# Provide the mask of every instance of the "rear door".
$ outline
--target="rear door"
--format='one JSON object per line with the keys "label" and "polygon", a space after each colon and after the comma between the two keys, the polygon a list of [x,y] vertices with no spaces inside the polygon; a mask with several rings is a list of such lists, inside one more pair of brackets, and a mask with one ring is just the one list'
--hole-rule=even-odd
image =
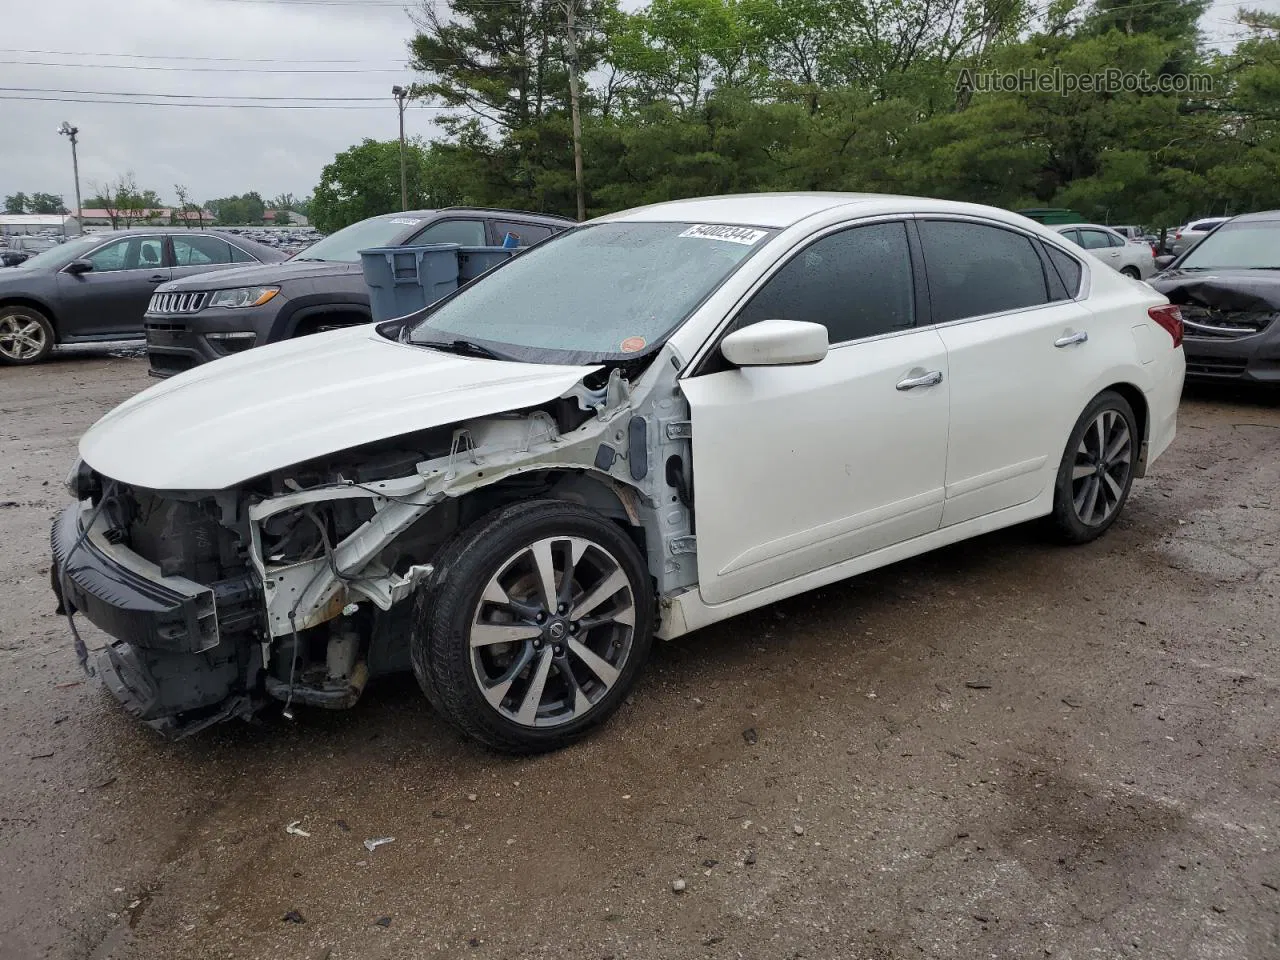
{"label": "rear door", "polygon": [[459,217],[439,220],[435,221],[409,240],[405,241],[405,245],[420,245],[436,243],[453,243],[465,246],[486,246],[486,225],[484,218]]}
{"label": "rear door", "polygon": [[528,247],[550,237],[555,232],[551,227],[541,224],[499,220],[492,220],[490,224],[491,233],[490,242],[496,246],[503,246],[507,235],[514,236],[517,247]]}
{"label": "rear door", "polygon": [[945,348],[936,330],[918,325],[924,298],[913,263],[908,225],[896,220],[836,229],[809,243],[765,280],[735,317],[729,330],[770,318],[810,321],[826,325],[831,346],[826,358],[815,364],[732,368],[717,352],[680,386],[691,406],[699,589],[706,603],[720,603],[938,529],[941,516],[946,455],[949,386]]}
{"label": "rear door", "polygon": [[1080,228],[1081,246],[1102,261],[1114,269],[1118,269],[1122,264],[1121,248],[1124,243],[1108,232],[1092,228]]}
{"label": "rear door", "polygon": [[1003,225],[974,219],[920,219],[919,226],[934,321],[946,348],[950,379],[950,423],[942,525],[947,526],[1031,501],[1053,480],[1069,432],[1080,412],[1079,392],[1098,362],[1088,338],[1096,320],[1091,312],[1071,298],[1081,277],[1079,264],[1060,250],[1054,252],[1071,275],[1069,291],[1053,263],[1041,253],[1038,239]]}
{"label": "rear door", "polygon": [[163,235],[131,235],[108,242],[83,258],[94,264],[91,271],[75,274],[62,270],[57,277],[62,331],[70,336],[102,338],[140,336],[143,329],[142,317],[155,287],[172,278],[172,269],[166,265]]}

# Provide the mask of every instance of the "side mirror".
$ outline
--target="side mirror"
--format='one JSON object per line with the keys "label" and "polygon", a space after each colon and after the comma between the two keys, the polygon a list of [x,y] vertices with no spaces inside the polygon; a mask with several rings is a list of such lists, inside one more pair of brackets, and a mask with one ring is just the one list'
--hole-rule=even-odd
{"label": "side mirror", "polygon": [[92,261],[85,259],[76,259],[67,264],[65,271],[73,275],[77,275],[92,271],[94,268]]}
{"label": "side mirror", "polygon": [[1154,262],[1157,269],[1162,270],[1168,267],[1177,258],[1172,255],[1162,255],[1154,258]]}
{"label": "side mirror", "polygon": [[826,327],[816,323],[778,319],[769,319],[747,326],[728,335],[721,343],[721,353],[730,362],[739,366],[761,366],[817,363],[827,355],[829,345]]}

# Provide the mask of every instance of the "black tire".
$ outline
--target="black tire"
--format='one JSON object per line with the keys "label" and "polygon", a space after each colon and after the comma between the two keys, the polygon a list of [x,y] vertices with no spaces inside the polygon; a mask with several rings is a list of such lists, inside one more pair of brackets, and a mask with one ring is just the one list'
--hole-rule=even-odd
{"label": "black tire", "polygon": [[[52,323],[46,315],[36,308],[24,304],[0,308],[0,364],[17,365],[28,365],[44,361],[53,350],[56,343],[56,336]],[[22,340],[18,339],[20,329],[31,330],[33,324],[38,329],[22,335]],[[32,349],[29,342],[34,338],[38,340],[38,346]]]}
{"label": "black tire", "polygon": [[[1142,441],[1138,431],[1136,418],[1128,401],[1118,393],[1107,389],[1095,397],[1080,416],[1068,440],[1056,478],[1053,512],[1050,519],[1058,537],[1067,543],[1082,544],[1100,537],[1119,516],[1127,500],[1132,484]],[[1122,422],[1127,434],[1127,446],[1121,450],[1118,426]],[[1094,473],[1077,476],[1077,468],[1083,471],[1091,466]],[[1090,490],[1097,485],[1097,496],[1091,499]],[[1093,452],[1100,447],[1104,455],[1098,458]],[[1105,456],[1109,448],[1117,451],[1113,456]],[[1109,420],[1114,427],[1101,426]]]}
{"label": "black tire", "polygon": [[[621,527],[593,511],[564,501],[538,500],[511,505],[489,514],[455,537],[433,561],[438,573],[415,598],[411,651],[412,667],[429,702],[460,731],[494,749],[515,754],[532,754],[554,750],[575,742],[609,717],[618,708],[632,686],[651,648],[655,602],[651,578],[640,550]],[[563,614],[554,610],[541,628],[532,616],[538,598],[518,598],[514,589],[502,596],[519,602],[521,620],[507,620],[516,606],[484,599],[493,584],[528,571],[518,583],[539,582],[530,546],[551,540],[562,561],[570,539],[591,544],[578,559],[569,591],[575,595]],[[586,583],[602,582],[621,572],[626,582],[605,595],[605,603],[623,608],[630,602],[631,625],[598,616],[571,621],[572,606],[584,602],[587,586],[579,588],[579,572]],[[542,631],[539,636],[472,649],[472,624],[483,631],[493,615],[522,631]],[[535,709],[542,710],[543,697],[564,693],[532,721],[556,724],[534,727],[511,716],[516,700],[525,708],[539,670],[546,686],[539,686]],[[593,672],[579,651],[585,644],[595,658],[619,658],[605,665],[617,671],[611,681]],[[498,705],[491,703],[481,686],[489,677],[485,660],[495,649],[502,658],[492,667],[509,680],[488,686]],[[556,567],[557,591],[565,587],[563,571]],[[560,640],[550,639],[557,620]],[[581,689],[585,700],[573,697]],[[579,703],[591,704],[579,713]]]}
{"label": "black tire", "polygon": [[1121,273],[1135,280],[1141,279],[1140,271],[1136,268],[1131,266],[1127,266],[1118,271]]}

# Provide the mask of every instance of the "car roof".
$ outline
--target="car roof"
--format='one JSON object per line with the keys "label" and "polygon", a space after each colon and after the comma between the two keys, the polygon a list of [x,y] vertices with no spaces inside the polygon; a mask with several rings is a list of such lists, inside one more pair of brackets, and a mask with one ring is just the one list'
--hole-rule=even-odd
{"label": "car roof", "polygon": [[372,219],[380,219],[387,220],[412,217],[420,220],[430,218],[442,214],[472,213],[490,217],[516,218],[539,222],[570,223],[575,222],[569,218],[554,214],[541,213],[504,208],[492,208],[473,206],[450,206],[440,208],[397,212],[380,215]]}
{"label": "car roof", "polygon": [[1119,229],[1109,226],[1091,223],[1078,223],[1074,224],[1053,225],[1051,228],[1061,233],[1071,229],[1084,228],[1100,230],[1105,232],[1120,233]]}
{"label": "car roof", "polygon": [[599,218],[594,222],[678,222],[705,223],[772,228],[787,228],[809,217],[846,206],[860,215],[907,213],[976,215],[1024,227],[1034,221],[1012,212],[983,205],[890,194],[821,192],[791,192],[726,195],[665,202],[632,209]]}
{"label": "car roof", "polygon": [[1280,220],[1280,210],[1272,210],[1270,211],[1262,211],[1240,215],[1230,219],[1236,222],[1263,221],[1273,221]]}

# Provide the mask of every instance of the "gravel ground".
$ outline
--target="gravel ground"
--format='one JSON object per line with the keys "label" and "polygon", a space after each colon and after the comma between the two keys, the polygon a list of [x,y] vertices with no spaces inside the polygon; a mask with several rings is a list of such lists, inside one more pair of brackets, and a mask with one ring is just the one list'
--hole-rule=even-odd
{"label": "gravel ground", "polygon": [[[652,958],[1274,958],[1280,955],[1280,655],[1277,651],[1280,577],[1280,399],[1197,392],[1183,401],[1180,437],[1106,538],[1082,549],[1049,547],[1028,527],[998,533],[761,610],[659,647],[630,704],[588,742],[552,756],[512,761],[463,742],[436,720],[411,679],[373,684],[356,711],[223,727],[177,745],[158,740],[80,674],[48,587],[47,532],[78,435],[104,411],[146,385],[145,360],[81,352],[33,369],[0,369],[0,846],[0,958],[114,958]],[[395,837],[370,853],[364,840]]]}

